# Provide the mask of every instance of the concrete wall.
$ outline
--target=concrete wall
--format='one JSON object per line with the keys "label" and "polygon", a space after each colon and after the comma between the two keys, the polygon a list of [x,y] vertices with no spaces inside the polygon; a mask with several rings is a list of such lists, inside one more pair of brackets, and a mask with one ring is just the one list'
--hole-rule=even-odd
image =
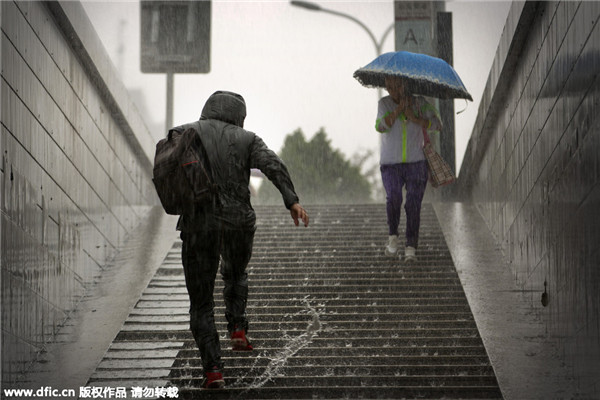
{"label": "concrete wall", "polygon": [[151,161],[154,150],[153,140],[120,81],[87,16],[78,2],[3,2],[1,6],[1,171],[1,195],[2,383],[13,382],[48,341],[52,341],[57,331],[102,269],[156,201],[151,181]]}
{"label": "concrete wall", "polygon": [[[513,3],[481,104],[477,121],[460,172],[459,190],[462,195],[475,202],[510,262],[509,266],[517,283],[527,294],[533,310],[544,319],[549,336],[559,341],[562,355],[583,398],[600,398],[600,88],[600,2],[565,2]],[[546,286],[549,301],[547,307],[542,306],[541,298]]]}

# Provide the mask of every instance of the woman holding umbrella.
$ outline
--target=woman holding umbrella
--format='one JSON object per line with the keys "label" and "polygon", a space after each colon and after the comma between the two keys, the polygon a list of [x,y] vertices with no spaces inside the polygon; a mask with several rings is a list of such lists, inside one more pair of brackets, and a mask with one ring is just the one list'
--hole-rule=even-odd
{"label": "woman holding umbrella", "polygon": [[399,251],[399,226],[403,196],[403,187],[406,188],[405,210],[406,214],[406,237],[404,258],[406,262],[415,260],[418,244],[421,206],[428,178],[428,169],[423,150],[423,130],[440,131],[442,126],[438,111],[422,97],[413,96],[409,91],[404,80],[398,77],[387,77],[384,84],[389,95],[379,100],[376,128],[382,135],[380,150],[380,167],[383,183],[386,193],[386,205],[389,239],[385,251],[386,255],[395,256]]}
{"label": "woman holding umbrella", "polygon": [[444,99],[461,98],[473,100],[455,70],[442,59],[423,54],[399,51],[382,54],[365,66],[355,71],[354,76],[364,87],[385,87],[390,95],[379,100],[376,128],[382,135],[380,150],[380,167],[387,198],[386,204],[389,233],[389,240],[384,252],[389,255],[395,255],[399,252],[398,231],[402,201],[402,188],[406,187],[406,200],[405,209],[407,218],[405,252],[405,261],[415,260],[418,243],[421,206],[428,178],[428,168],[423,148],[425,131],[440,131],[442,126],[437,110],[422,97],[415,96],[416,94]]}

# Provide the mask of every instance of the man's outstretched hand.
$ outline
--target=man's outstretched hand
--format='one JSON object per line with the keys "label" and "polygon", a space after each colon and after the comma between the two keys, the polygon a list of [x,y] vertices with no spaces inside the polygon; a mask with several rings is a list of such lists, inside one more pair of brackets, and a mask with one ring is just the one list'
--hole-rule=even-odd
{"label": "man's outstretched hand", "polygon": [[305,210],[297,203],[296,203],[290,208],[290,212],[296,226],[300,225],[299,224],[299,220],[303,221],[305,227],[309,226],[309,217]]}

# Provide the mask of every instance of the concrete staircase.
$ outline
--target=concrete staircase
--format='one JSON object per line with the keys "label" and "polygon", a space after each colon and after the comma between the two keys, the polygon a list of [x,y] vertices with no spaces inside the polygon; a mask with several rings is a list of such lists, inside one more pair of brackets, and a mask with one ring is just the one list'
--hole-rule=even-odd
{"label": "concrete staircase", "polygon": [[383,247],[388,237],[384,204],[369,205],[317,206],[306,207],[311,217],[310,228],[294,226],[284,207],[257,207],[258,223],[253,256],[249,266],[250,294],[248,308],[250,323],[249,336],[255,348],[251,353],[231,352],[227,338],[220,278],[215,291],[216,317],[224,351],[226,390],[200,390],[201,363],[189,329],[188,302],[180,256],[180,243],[175,243],[88,383],[90,387],[178,387],[180,398],[306,399],[319,398],[503,398],[432,207],[428,203],[423,206],[418,261],[408,264],[383,255]]}

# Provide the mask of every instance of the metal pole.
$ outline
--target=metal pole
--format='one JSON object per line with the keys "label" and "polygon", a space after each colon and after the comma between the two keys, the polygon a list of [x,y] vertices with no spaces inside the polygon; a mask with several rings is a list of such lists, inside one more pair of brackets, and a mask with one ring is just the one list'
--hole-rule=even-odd
{"label": "metal pole", "polygon": [[[440,100],[440,112],[443,119],[444,132],[441,138],[440,148],[441,154],[447,162],[451,165],[453,172],[456,172],[455,159],[454,103],[453,99],[448,100]],[[449,64],[453,66],[453,52],[452,29],[452,14],[448,12],[438,12],[437,16],[438,48],[438,56]]]}
{"label": "metal pole", "polygon": [[174,96],[174,72],[167,72],[167,91],[166,114],[166,131],[173,127],[173,118]]}
{"label": "metal pole", "polygon": [[[455,127],[454,104],[453,98],[448,100],[439,100],[440,113],[444,127],[442,136],[440,134],[440,152],[443,158],[450,164],[452,170],[456,175],[455,142]],[[453,65],[453,50],[452,27],[452,13],[448,12],[437,12],[437,31],[438,35],[437,50],[437,55],[451,65]],[[441,194],[443,199],[447,199],[451,197],[455,184],[450,187],[446,187],[442,189]]]}
{"label": "metal pole", "polygon": [[367,33],[372,41],[374,45],[376,50],[377,56],[380,55],[380,45],[377,41],[374,35],[368,27],[362,22],[356,18],[348,14],[329,9],[321,8],[320,11],[328,13],[349,19],[353,21],[363,28]]}
{"label": "metal pole", "polygon": [[330,9],[324,8],[317,4],[305,1],[292,0],[291,3],[292,5],[304,8],[313,11],[319,11],[335,15],[349,19],[353,21],[363,28],[367,33],[372,41],[375,47],[377,56],[381,55],[381,48],[386,37],[392,29],[394,27],[394,23],[391,24],[384,33],[379,43],[375,37],[371,30],[362,22],[356,18],[351,15]]}
{"label": "metal pole", "polygon": [[[369,36],[373,43],[376,51],[376,56],[381,55],[383,43],[388,35],[393,29],[396,23],[392,23],[383,34],[379,42],[377,41],[375,36],[369,28],[361,21],[351,15],[322,7],[318,4],[310,2],[298,0],[292,0],[290,4],[313,11],[318,11],[327,13],[349,19],[356,23],[364,29]],[[382,89],[378,87],[378,98],[382,98]]]}

